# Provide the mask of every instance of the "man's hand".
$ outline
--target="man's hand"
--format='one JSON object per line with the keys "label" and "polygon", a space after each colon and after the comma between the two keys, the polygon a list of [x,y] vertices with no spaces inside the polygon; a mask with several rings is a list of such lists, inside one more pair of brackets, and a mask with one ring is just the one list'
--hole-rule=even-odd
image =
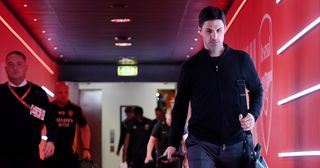
{"label": "man's hand", "polygon": [[128,162],[127,159],[127,157],[124,153],[122,157],[122,162]]}
{"label": "man's hand", "polygon": [[174,154],[177,152],[176,148],[172,146],[169,146],[166,150],[163,155],[167,155],[168,160],[172,160],[173,159],[172,156]]}
{"label": "man's hand", "polygon": [[44,146],[43,153],[44,151],[44,158],[47,158],[53,155],[55,148],[54,143],[50,141],[48,142],[46,142]]}
{"label": "man's hand", "polygon": [[152,156],[148,155],[147,155],[144,161],[145,164],[149,163],[148,162],[153,160]]}
{"label": "man's hand", "polygon": [[239,119],[241,126],[244,130],[244,131],[248,131],[252,129],[253,128],[255,124],[255,120],[252,114],[248,113],[246,117],[244,117],[244,119],[242,114],[239,115]]}
{"label": "man's hand", "polygon": [[83,153],[82,158],[85,159],[90,160],[91,158],[91,154],[89,150],[83,150]]}

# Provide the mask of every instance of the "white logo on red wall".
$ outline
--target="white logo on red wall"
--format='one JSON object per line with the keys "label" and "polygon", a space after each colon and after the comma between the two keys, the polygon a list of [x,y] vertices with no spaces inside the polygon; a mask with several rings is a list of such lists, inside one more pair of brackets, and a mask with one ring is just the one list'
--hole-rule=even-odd
{"label": "white logo on red wall", "polygon": [[256,63],[258,72],[261,79],[262,84],[264,92],[263,97],[263,104],[260,117],[260,127],[262,135],[263,146],[267,155],[270,142],[271,127],[272,113],[272,105],[273,83],[273,50],[272,27],[272,22],[270,14],[265,14],[262,19],[259,30],[258,41],[258,53],[256,59]]}

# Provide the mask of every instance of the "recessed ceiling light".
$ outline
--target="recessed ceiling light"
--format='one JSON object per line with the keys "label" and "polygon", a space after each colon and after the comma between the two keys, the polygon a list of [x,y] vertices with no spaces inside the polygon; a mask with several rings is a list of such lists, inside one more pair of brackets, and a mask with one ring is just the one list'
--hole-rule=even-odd
{"label": "recessed ceiling light", "polygon": [[190,50],[193,50],[195,48],[191,47],[190,46]]}
{"label": "recessed ceiling light", "polygon": [[137,62],[136,58],[132,57],[123,57],[118,60],[118,65],[136,65],[137,63]]}
{"label": "recessed ceiling light", "polygon": [[111,8],[128,8],[128,5],[127,4],[119,3],[113,3],[115,4],[111,4],[110,7]]}
{"label": "recessed ceiling light", "polygon": [[48,38],[48,41],[51,41],[51,38]]}
{"label": "recessed ceiling light", "polygon": [[118,42],[114,44],[116,45],[115,46],[121,47],[125,47],[133,45],[131,44],[133,43],[123,42]]}
{"label": "recessed ceiling light", "polygon": [[55,47],[54,46],[54,50],[57,50],[59,48]]}
{"label": "recessed ceiling light", "polygon": [[114,38],[115,41],[128,41],[132,39],[130,36],[126,35],[115,35]]}
{"label": "recessed ceiling light", "polygon": [[131,21],[131,19],[125,18],[116,18],[109,20],[113,23],[126,23]]}
{"label": "recessed ceiling light", "polygon": [[191,55],[186,55],[187,58],[191,57],[189,56]]}
{"label": "recessed ceiling light", "polygon": [[197,37],[196,39],[195,37],[194,41],[198,41]]}
{"label": "recessed ceiling light", "polygon": [[38,20],[36,18],[32,20],[35,22]]}
{"label": "recessed ceiling light", "polygon": [[65,56],[62,54],[60,54],[60,58],[63,58]]}
{"label": "recessed ceiling light", "polygon": [[45,29],[44,31],[43,29],[42,33],[46,33]]}
{"label": "recessed ceiling light", "polygon": [[28,7],[28,5],[26,4],[22,5],[25,7]]}

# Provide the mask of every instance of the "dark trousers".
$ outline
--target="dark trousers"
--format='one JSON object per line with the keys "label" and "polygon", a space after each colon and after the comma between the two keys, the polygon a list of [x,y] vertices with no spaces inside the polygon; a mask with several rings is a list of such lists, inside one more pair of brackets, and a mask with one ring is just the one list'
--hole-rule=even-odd
{"label": "dark trousers", "polygon": [[231,145],[218,145],[208,142],[199,140],[193,136],[189,134],[189,135],[186,141],[187,151],[187,156],[189,163],[190,168],[242,168],[243,166],[244,159],[243,154],[243,143],[242,141]]}
{"label": "dark trousers", "polygon": [[128,167],[131,168],[144,168],[145,167],[144,160],[142,159],[137,158],[137,159],[128,160]]}
{"label": "dark trousers", "polygon": [[40,159],[38,155],[35,156],[31,155],[25,155],[27,156],[13,157],[0,157],[0,167],[3,168],[40,168],[41,163]]}
{"label": "dark trousers", "polygon": [[78,158],[76,154],[65,155],[61,155],[55,154],[54,155],[48,158],[43,161],[43,168],[78,168],[79,166]]}

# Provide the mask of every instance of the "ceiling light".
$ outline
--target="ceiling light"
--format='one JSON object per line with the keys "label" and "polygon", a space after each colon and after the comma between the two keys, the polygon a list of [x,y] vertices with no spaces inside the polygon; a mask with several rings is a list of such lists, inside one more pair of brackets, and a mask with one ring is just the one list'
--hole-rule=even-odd
{"label": "ceiling light", "polygon": [[115,41],[130,41],[132,38],[130,36],[126,35],[115,35],[114,38]]}
{"label": "ceiling light", "polygon": [[28,5],[26,4],[24,4],[24,7],[28,7]]}
{"label": "ceiling light", "polygon": [[137,60],[133,57],[122,57],[124,58],[120,58],[118,61],[118,65],[136,65],[137,64]]}
{"label": "ceiling light", "polygon": [[60,54],[60,58],[63,58],[64,55],[62,54]]}
{"label": "ceiling light", "polygon": [[45,29],[44,31],[43,29],[42,33],[46,33]]}
{"label": "ceiling light", "polygon": [[123,42],[118,42],[114,44],[116,45],[115,46],[121,47],[125,47],[133,45],[131,44],[133,43]]}
{"label": "ceiling light", "polygon": [[109,20],[113,23],[126,23],[131,21],[131,19],[125,18],[116,18]]}
{"label": "ceiling light", "polygon": [[35,22],[38,20],[36,18],[32,20]]}
{"label": "ceiling light", "polygon": [[193,50],[195,48],[191,47],[190,46],[190,50]]}
{"label": "ceiling light", "polygon": [[57,50],[59,48],[55,47],[54,46],[54,50]]}
{"label": "ceiling light", "polygon": [[51,38],[48,38],[48,41],[51,41]]}
{"label": "ceiling light", "polygon": [[116,4],[112,4],[111,3],[110,8],[128,8],[128,5],[126,4],[118,3],[114,3]]}
{"label": "ceiling light", "polygon": [[195,37],[194,41],[198,41],[197,37],[196,39]]}

